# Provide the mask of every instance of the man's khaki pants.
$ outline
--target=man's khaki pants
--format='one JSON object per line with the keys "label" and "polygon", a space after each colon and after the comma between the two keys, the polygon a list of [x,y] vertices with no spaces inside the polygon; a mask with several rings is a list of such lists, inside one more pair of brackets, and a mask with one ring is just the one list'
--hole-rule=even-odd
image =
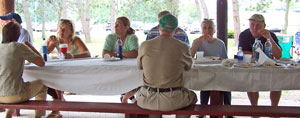
{"label": "man's khaki pants", "polygon": [[[195,93],[192,91],[187,90],[189,89],[182,88],[181,90],[177,90],[168,92],[156,92],[150,91],[147,89],[143,87],[141,87],[137,92],[136,94],[137,104],[139,106],[142,108],[151,110],[170,111],[171,111],[183,108],[188,106],[197,102],[197,98]],[[177,115],[176,118],[188,118],[191,116],[189,115]],[[162,116],[160,115],[149,115],[150,118],[159,118]]]}
{"label": "man's khaki pants", "polygon": [[[31,83],[29,89],[25,92],[18,95],[8,96],[1,96],[0,99],[0,103],[19,103],[24,102],[34,97],[35,97],[35,100],[46,100],[47,91],[47,87],[43,85],[40,81],[34,81],[32,82]],[[45,115],[45,111],[41,111],[37,110],[35,112],[36,116],[43,116]],[[8,109],[7,112],[7,114],[13,114],[14,110],[15,109]]]}

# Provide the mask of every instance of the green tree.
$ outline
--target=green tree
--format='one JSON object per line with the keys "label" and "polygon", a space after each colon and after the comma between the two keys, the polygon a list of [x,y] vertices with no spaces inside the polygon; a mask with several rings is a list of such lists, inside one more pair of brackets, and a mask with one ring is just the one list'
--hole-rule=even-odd
{"label": "green tree", "polygon": [[250,0],[250,3],[255,3],[253,4],[252,4],[248,7],[244,9],[247,11],[254,11],[265,12],[270,6],[271,3],[272,5],[272,0]]}

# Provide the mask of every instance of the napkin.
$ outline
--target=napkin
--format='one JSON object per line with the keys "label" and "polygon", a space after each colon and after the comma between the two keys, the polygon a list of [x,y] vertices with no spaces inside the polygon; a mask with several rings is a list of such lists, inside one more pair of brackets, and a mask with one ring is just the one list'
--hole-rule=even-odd
{"label": "napkin", "polygon": [[277,63],[271,59],[266,55],[265,54],[261,49],[262,48],[257,48],[256,50],[259,54],[259,58],[257,64],[260,65],[266,64],[267,65],[274,65]]}
{"label": "napkin", "polygon": [[111,58],[109,54],[104,54],[104,60],[110,60],[110,58]]}
{"label": "napkin", "polygon": [[226,59],[222,61],[222,65],[226,67],[231,67],[236,63],[238,63],[234,61],[236,60],[228,59]]}

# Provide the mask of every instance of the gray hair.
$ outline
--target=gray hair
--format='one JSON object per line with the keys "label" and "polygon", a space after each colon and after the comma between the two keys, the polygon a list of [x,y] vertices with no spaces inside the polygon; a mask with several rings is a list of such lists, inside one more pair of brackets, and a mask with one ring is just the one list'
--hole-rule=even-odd
{"label": "gray hair", "polygon": [[205,18],[204,19],[201,24],[201,30],[202,28],[204,23],[206,22],[210,22],[211,23],[214,30],[215,30],[215,22],[214,24],[213,19],[209,19]]}

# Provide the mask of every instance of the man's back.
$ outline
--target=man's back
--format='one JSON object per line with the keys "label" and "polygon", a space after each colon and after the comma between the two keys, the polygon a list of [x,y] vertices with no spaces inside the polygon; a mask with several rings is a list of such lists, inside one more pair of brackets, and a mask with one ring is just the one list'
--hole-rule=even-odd
{"label": "man's back", "polygon": [[139,57],[141,63],[140,63],[139,67],[143,68],[144,72],[144,83],[149,86],[157,88],[183,87],[182,86],[182,77],[183,71],[188,70],[191,68],[192,62],[192,58],[191,58],[188,46],[182,42],[170,37],[166,36],[160,36],[150,40],[143,43],[142,43],[140,51],[141,51]]}

